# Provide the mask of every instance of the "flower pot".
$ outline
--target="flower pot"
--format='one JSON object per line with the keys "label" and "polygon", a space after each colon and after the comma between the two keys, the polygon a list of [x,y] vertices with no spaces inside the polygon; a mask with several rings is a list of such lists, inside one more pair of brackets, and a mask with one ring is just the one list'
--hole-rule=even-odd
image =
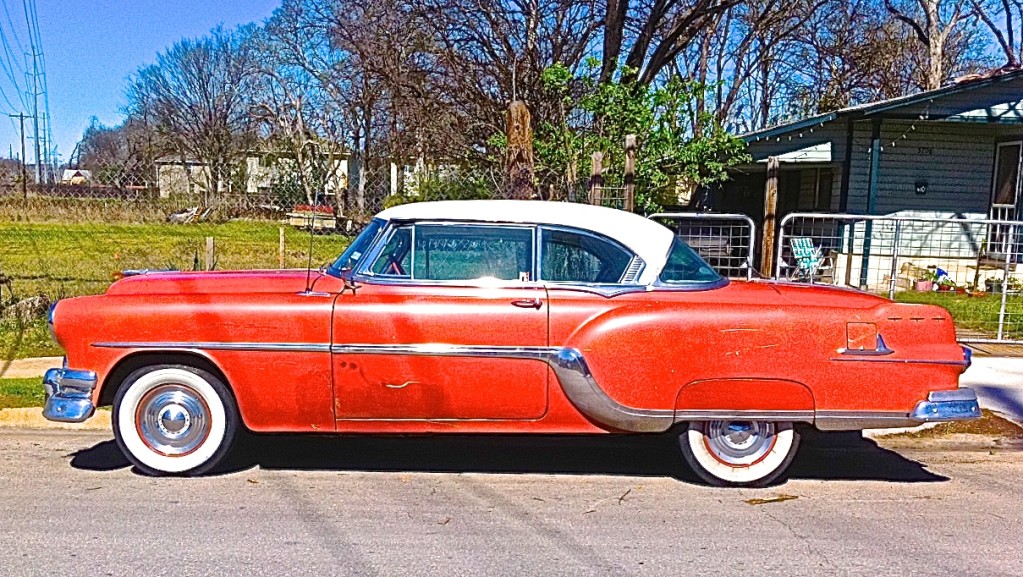
{"label": "flower pot", "polygon": [[921,292],[925,292],[933,290],[934,283],[930,280],[917,280],[914,284],[914,290]]}

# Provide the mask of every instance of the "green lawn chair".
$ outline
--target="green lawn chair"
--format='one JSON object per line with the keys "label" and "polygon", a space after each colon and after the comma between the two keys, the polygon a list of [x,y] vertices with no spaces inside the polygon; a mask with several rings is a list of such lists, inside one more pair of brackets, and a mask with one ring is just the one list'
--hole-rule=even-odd
{"label": "green lawn chair", "polygon": [[832,259],[824,253],[821,247],[815,245],[810,237],[791,237],[790,242],[791,254],[796,264],[791,269],[789,280],[813,283],[828,277],[833,278],[833,266]]}

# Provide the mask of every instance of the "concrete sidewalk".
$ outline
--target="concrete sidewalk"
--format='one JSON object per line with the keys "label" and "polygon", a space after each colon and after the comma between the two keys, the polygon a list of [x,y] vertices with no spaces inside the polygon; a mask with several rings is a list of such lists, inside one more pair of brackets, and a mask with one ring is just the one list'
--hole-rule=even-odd
{"label": "concrete sidewalk", "polygon": [[980,398],[981,406],[995,411],[1018,424],[1023,425],[1023,358],[983,357],[974,357],[973,364],[960,379],[960,384],[974,389]]}
{"label": "concrete sidewalk", "polygon": [[0,360],[0,378],[41,378],[48,368],[62,367],[63,357],[41,357],[34,358],[11,360]]}

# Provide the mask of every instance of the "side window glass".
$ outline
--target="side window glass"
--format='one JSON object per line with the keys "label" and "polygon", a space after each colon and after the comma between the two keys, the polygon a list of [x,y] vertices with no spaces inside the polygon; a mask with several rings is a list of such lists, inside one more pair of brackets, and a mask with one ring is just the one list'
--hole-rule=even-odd
{"label": "side window glass", "polygon": [[629,252],[610,241],[589,235],[566,231],[541,229],[542,251],[541,276],[543,280],[558,282],[615,283],[620,282],[633,257]]}
{"label": "side window glass", "polygon": [[416,225],[414,239],[413,278],[423,280],[471,280],[483,278],[493,278],[503,280],[532,280],[533,230],[528,228],[462,225]]}
{"label": "side window glass", "polygon": [[676,237],[663,270],[660,276],[661,282],[678,284],[714,282],[723,278],[693,250],[684,242],[680,238]]}
{"label": "side window glass", "polygon": [[374,275],[404,278],[410,278],[412,253],[411,248],[412,226],[401,226],[393,230],[390,237],[382,250],[369,269]]}

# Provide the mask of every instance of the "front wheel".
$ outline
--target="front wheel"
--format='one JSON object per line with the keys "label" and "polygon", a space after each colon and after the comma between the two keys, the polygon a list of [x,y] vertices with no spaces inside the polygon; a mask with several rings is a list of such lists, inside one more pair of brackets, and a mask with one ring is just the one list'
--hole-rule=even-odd
{"label": "front wheel", "polygon": [[199,475],[210,471],[228,452],[237,434],[239,418],[233,395],[220,379],[206,371],[186,365],[155,365],[136,370],[123,381],[116,394],[113,406],[113,429],[118,446],[139,470],[150,475],[176,474]]}
{"label": "front wheel", "polygon": [[691,422],[678,438],[683,458],[698,476],[707,483],[718,486],[733,486],[760,487],[768,485],[782,475],[795,457],[800,438],[790,422],[777,422],[730,420]]}

